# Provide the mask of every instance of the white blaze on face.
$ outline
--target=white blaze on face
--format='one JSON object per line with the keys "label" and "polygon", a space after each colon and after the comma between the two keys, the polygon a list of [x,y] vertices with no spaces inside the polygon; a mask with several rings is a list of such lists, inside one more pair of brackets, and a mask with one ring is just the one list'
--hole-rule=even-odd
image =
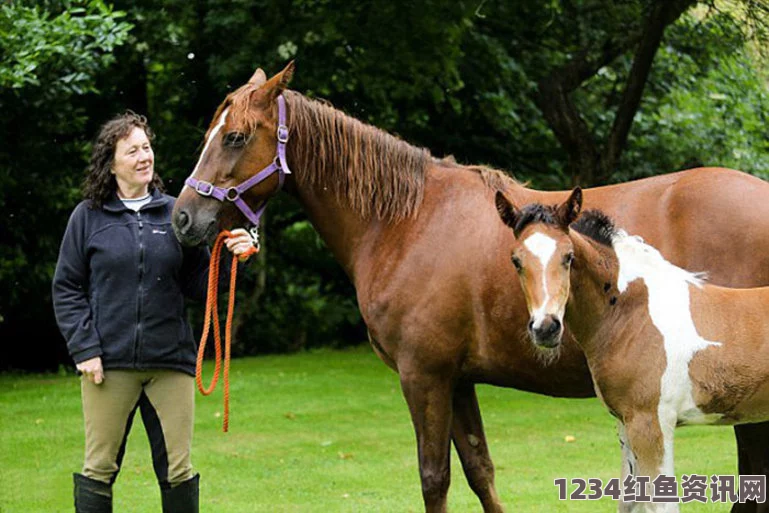
{"label": "white blaze on face", "polygon": [[665,453],[661,471],[673,473],[673,430],[677,422],[688,423],[711,423],[721,416],[706,415],[696,406],[692,394],[692,384],[689,374],[689,364],[694,354],[711,346],[719,346],[719,342],[709,341],[700,336],[693,321],[690,305],[690,286],[701,286],[701,280],[695,275],[677,267],[666,261],[656,249],[646,244],[639,238],[620,232],[615,238],[613,245],[619,262],[619,268],[617,288],[622,294],[632,282],[639,279],[643,281],[647,289],[649,314],[652,322],[662,336],[666,358],[666,367],[661,379],[661,393],[657,411],[664,438]]}
{"label": "white blaze on face", "polygon": [[[226,118],[229,108],[228,106],[222,113],[220,117],[218,122],[212,130],[205,144],[198,161],[190,176],[193,177],[197,171],[212,141],[218,132],[226,122]],[[187,187],[186,183],[183,189]]]}
{"label": "white blaze on face", "polygon": [[531,305],[531,316],[534,323],[533,328],[538,328],[547,315],[554,312],[546,312],[550,298],[547,286],[547,267],[556,249],[557,244],[555,240],[541,233],[535,233],[523,241],[524,247],[529,251],[540,261],[542,272],[543,299],[541,305]]}

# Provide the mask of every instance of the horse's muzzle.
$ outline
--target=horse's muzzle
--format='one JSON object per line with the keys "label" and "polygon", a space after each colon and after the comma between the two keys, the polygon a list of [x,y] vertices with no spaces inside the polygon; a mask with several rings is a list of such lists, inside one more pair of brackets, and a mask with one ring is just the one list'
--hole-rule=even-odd
{"label": "horse's muzzle", "polygon": [[172,220],[172,226],[178,241],[184,246],[189,247],[209,243],[212,236],[216,236],[212,226],[216,223],[214,218],[202,229],[193,222],[192,218],[185,209],[181,209],[174,212]]}
{"label": "horse's muzzle", "polygon": [[528,326],[529,335],[535,345],[546,348],[554,348],[560,345],[563,331],[563,327],[561,322],[555,315],[547,315],[538,325],[531,319]]}

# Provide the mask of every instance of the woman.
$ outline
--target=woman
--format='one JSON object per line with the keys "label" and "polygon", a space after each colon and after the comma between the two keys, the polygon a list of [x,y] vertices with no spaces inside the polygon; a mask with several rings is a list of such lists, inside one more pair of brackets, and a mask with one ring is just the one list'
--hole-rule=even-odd
{"label": "woman", "polygon": [[[112,511],[112,486],[120,469],[125,443],[135,412],[139,408],[152,448],[154,469],[161,488],[164,513],[198,512],[198,475],[193,472],[190,457],[194,410],[194,381],[196,346],[184,314],[184,297],[205,299],[210,254],[203,248],[181,248],[174,235],[170,222],[174,198],[164,194],[162,180],[154,173],[153,134],[144,117],[129,111],[104,123],[95,141],[83,189],[84,200],[73,210],[63,239],[53,282],[53,301],[57,321],[78,370],[82,373],[81,388],[85,427],[85,460],[82,473],[73,475],[76,512],[102,513]],[[236,256],[243,255],[253,244],[248,232],[238,228],[227,242],[227,248]]]}

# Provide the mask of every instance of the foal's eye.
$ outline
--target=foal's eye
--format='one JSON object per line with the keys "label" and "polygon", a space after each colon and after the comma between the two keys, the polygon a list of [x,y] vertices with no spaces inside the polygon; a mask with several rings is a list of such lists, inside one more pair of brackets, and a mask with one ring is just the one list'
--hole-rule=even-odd
{"label": "foal's eye", "polygon": [[563,256],[563,264],[566,268],[570,267],[574,260],[574,252],[570,252]]}
{"label": "foal's eye", "polygon": [[520,259],[516,256],[512,256],[511,259],[512,262],[516,269],[520,272],[522,269],[522,264]]}
{"label": "foal's eye", "polygon": [[225,146],[235,148],[244,146],[246,142],[247,138],[245,134],[241,132],[230,132],[224,135],[223,142]]}

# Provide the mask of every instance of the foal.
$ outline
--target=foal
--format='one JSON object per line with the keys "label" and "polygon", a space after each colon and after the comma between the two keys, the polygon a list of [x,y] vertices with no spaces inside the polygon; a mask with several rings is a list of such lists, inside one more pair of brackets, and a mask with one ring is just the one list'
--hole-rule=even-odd
{"label": "foal", "polygon": [[[623,450],[623,480],[628,476],[674,476],[673,447],[674,427],[687,424],[741,424],[769,419],[769,325],[765,322],[769,309],[769,288],[731,289],[707,284],[698,276],[668,263],[655,248],[617,228],[601,211],[589,211],[580,216],[582,193],[578,187],[564,203],[554,207],[532,204],[518,210],[499,192],[495,198],[500,217],[515,233],[512,257],[524,292],[530,316],[528,328],[531,341],[545,354],[556,358],[566,324],[586,356],[597,395],[619,421],[619,433]],[[645,503],[654,511],[678,511],[677,504]],[[644,507],[641,503],[620,503],[620,511]]]}

